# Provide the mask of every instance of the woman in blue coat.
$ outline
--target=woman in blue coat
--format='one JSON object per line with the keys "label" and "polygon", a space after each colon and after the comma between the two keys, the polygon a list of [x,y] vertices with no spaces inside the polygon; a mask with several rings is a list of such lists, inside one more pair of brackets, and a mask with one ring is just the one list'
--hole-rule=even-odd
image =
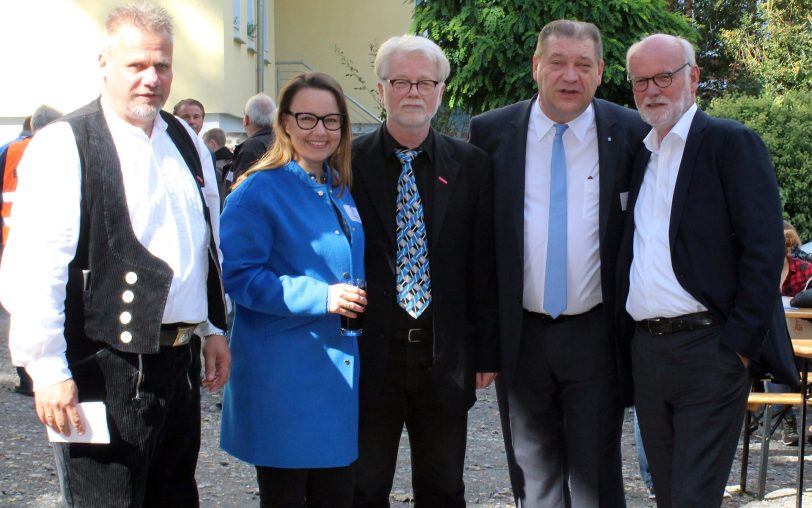
{"label": "woman in blue coat", "polygon": [[317,506],[345,508],[352,504],[353,482],[352,465],[357,456],[358,396],[359,364],[356,338],[340,334],[340,316],[353,317],[364,311],[366,292],[345,282],[363,278],[364,239],[362,225],[349,190],[351,128],[341,85],[324,73],[308,73],[296,76],[281,89],[278,110],[274,121],[275,141],[266,154],[235,183],[235,188],[226,201],[220,225],[224,286],[237,308],[231,337],[232,371],[223,399],[221,446],[232,455],[256,466],[262,506]]}

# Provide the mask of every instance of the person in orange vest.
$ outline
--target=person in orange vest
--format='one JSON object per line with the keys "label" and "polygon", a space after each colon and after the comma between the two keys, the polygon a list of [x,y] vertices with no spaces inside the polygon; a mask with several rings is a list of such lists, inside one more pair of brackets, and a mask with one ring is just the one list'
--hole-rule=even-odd
{"label": "person in orange vest", "polygon": [[[62,116],[61,112],[48,106],[43,105],[38,108],[31,117],[31,124],[32,134],[12,142],[7,146],[6,150],[0,153],[0,168],[2,172],[2,192],[0,218],[2,225],[2,243],[4,247],[12,221],[11,212],[17,185],[17,167],[30,140],[37,131]],[[33,396],[32,381],[24,368],[17,366],[16,368],[20,383],[14,387],[14,391],[28,396]]]}

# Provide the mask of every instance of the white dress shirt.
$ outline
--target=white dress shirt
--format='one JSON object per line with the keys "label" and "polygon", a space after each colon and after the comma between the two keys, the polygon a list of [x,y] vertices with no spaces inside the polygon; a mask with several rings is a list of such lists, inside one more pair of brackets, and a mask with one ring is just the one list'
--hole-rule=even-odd
{"label": "white dress shirt", "polygon": [[651,155],[634,209],[633,259],[630,271],[630,289],[626,305],[627,312],[637,321],[659,317],[674,317],[707,310],[704,306],[686,291],[679,283],[673,269],[670,246],[669,231],[674,190],[690,127],[697,109],[695,104],[687,110],[661,142],[654,128],[643,141]]}
{"label": "white dress shirt", "polygon": [[[81,170],[77,146],[70,124],[57,122],[39,131],[28,146],[18,168],[19,181],[14,209],[15,227],[11,230],[0,268],[0,299],[11,315],[9,345],[14,365],[25,366],[37,390],[72,377],[65,358],[64,317],[68,265],[76,254],[80,222],[81,190]],[[209,234],[195,180],[167,132],[167,124],[160,116],[156,117],[151,136],[124,121],[102,99],[102,108],[120,160],[129,215],[136,238],[152,254],[166,262],[172,269],[173,275],[162,323],[183,322],[202,323],[196,332],[203,335],[222,332],[207,322],[208,311],[207,288]],[[214,235],[219,242],[219,199],[211,156],[202,141],[184,124],[197,146],[204,173],[204,196],[209,207]]]}
{"label": "white dress shirt", "polygon": [[[567,167],[567,307],[563,314],[572,315],[585,312],[602,302],[600,271],[599,228],[599,161],[594,109],[591,103],[584,112],[568,124],[563,136]],[[530,311],[548,313],[544,308],[544,294],[549,216],[552,146],[555,132],[555,122],[547,117],[539,107],[532,107],[527,133],[524,206],[524,278],[523,307]]]}

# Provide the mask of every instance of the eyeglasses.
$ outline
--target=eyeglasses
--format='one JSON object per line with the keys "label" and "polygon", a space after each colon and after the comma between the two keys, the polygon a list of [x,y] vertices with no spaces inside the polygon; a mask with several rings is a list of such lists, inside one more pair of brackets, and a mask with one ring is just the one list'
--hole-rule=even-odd
{"label": "eyeglasses", "polygon": [[672,84],[674,75],[685,67],[690,65],[690,63],[685,63],[684,65],[671,72],[661,73],[651,77],[642,77],[636,78],[629,76],[628,80],[632,85],[633,90],[636,92],[643,92],[647,90],[649,81],[653,81],[656,86],[660,88],[667,88]]}
{"label": "eyeglasses", "polygon": [[440,82],[433,80],[420,80],[416,82],[411,82],[405,79],[389,79],[388,82],[396,93],[400,95],[405,95],[409,93],[414,85],[417,89],[418,93],[421,95],[428,95],[432,94]]}
{"label": "eyeglasses", "polygon": [[325,129],[331,131],[337,131],[341,129],[343,124],[344,115],[336,113],[320,116],[307,112],[302,112],[294,113],[290,111],[286,111],[285,113],[294,117],[298,127],[304,130],[311,130],[315,128],[319,121],[321,121]]}

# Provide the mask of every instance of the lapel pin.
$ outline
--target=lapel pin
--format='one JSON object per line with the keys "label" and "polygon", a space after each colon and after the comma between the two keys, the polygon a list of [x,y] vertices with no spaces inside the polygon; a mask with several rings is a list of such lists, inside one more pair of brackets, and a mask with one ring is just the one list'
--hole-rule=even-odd
{"label": "lapel pin", "polygon": [[611,136],[610,138],[609,136],[607,139],[608,142],[611,142],[612,140]]}
{"label": "lapel pin", "polygon": [[438,177],[438,180],[444,184],[448,184],[447,180],[446,180],[442,176]]}

